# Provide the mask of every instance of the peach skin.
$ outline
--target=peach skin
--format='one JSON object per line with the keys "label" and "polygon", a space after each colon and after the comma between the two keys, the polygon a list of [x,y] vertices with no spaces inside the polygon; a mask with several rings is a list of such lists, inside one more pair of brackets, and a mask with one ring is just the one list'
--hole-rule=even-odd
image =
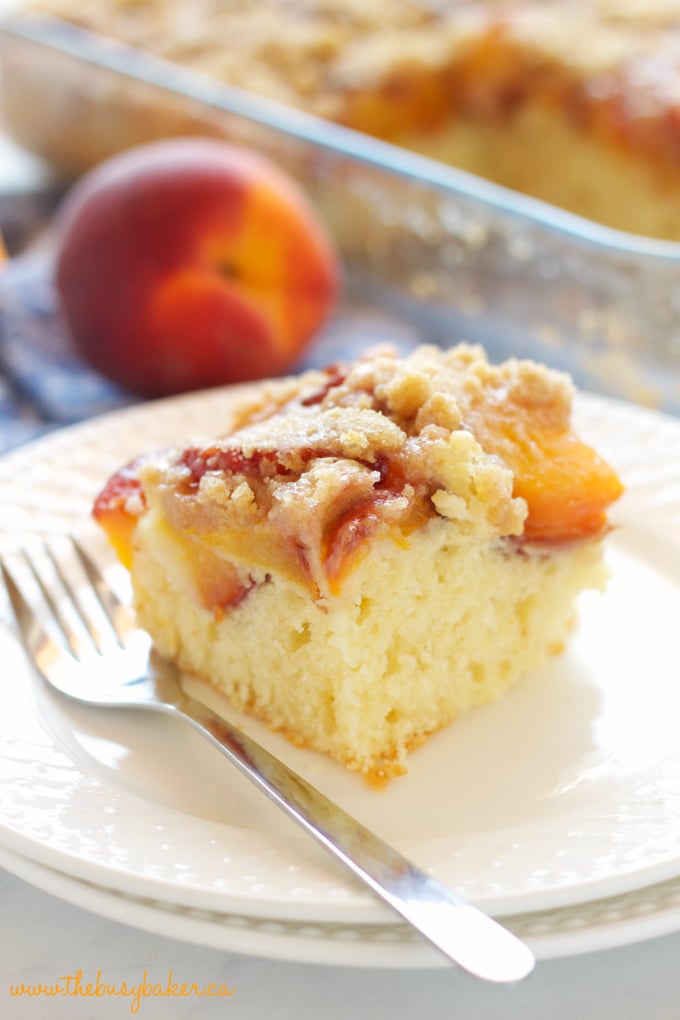
{"label": "peach skin", "polygon": [[277,375],[293,367],[331,312],[339,289],[340,269],[335,247],[311,204],[288,176],[257,154],[216,140],[176,139],[140,147],[109,159],[76,184],[65,201],[57,220],[56,285],[74,346],[94,368],[121,385],[148,397]]}

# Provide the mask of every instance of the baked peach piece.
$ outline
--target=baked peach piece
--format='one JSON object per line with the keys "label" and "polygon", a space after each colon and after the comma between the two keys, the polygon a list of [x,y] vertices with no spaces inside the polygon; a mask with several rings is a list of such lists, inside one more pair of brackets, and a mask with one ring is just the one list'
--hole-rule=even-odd
{"label": "baked peach piece", "polygon": [[574,434],[571,424],[572,387],[566,377],[533,363],[513,360],[493,367],[479,348],[462,345],[445,352],[425,345],[403,359],[385,350],[348,364],[261,386],[251,401],[236,413],[228,436],[141,458],[114,475],[97,498],[93,512],[131,572],[138,614],[162,655],[215,686],[238,708],[252,713],[299,744],[331,755],[377,784],[405,771],[407,752],[465,710],[490,701],[564,645],[573,623],[576,596],[584,589],[604,585],[603,538],[608,531],[607,511],[623,490],[614,470]]}

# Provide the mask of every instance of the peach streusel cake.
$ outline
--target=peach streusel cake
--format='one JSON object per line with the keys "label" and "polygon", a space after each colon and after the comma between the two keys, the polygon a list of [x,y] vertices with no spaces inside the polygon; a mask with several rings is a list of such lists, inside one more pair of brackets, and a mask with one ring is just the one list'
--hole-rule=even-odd
{"label": "peach streusel cake", "polygon": [[[670,239],[680,240],[680,0],[325,0],[259,0],[254,4],[227,0],[30,0],[29,7],[117,40],[223,82],[413,150],[617,228]],[[30,47],[23,59],[6,60],[2,97],[6,121],[20,142],[70,172],[79,172],[122,148],[168,134],[224,129],[224,123],[206,114],[192,125],[189,109],[118,78],[93,78],[93,68],[53,63]],[[17,47],[3,40],[10,59]]]}
{"label": "peach streusel cake", "polygon": [[603,583],[602,545],[607,509],[622,490],[614,471],[573,433],[570,421],[572,389],[567,377],[532,362],[512,360],[493,367],[479,348],[462,345],[445,352],[424,345],[403,359],[383,350],[352,363],[265,385],[239,410],[228,436],[141,458],[114,475],[96,501],[94,514],[131,571],[138,615],[162,655],[218,688],[237,707],[257,716],[301,745],[328,753],[377,783],[404,771],[407,751],[470,707],[492,701],[564,643],[572,621],[576,594]]}

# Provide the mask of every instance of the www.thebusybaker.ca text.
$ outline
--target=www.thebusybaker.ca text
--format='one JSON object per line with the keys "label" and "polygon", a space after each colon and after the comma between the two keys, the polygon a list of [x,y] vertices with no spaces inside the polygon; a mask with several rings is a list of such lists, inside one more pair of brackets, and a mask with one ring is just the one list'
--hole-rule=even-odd
{"label": "www.thebusybaker.ca text", "polygon": [[11,997],[46,998],[101,998],[116,997],[128,999],[130,1013],[138,1014],[143,998],[229,998],[235,994],[235,988],[225,983],[212,982],[205,985],[200,985],[194,982],[180,982],[175,980],[171,969],[165,982],[153,982],[145,969],[141,981],[135,983],[124,981],[116,983],[107,982],[103,977],[101,970],[97,970],[94,980],[84,981],[83,970],[79,969],[73,973],[59,976],[54,983],[20,984],[11,984],[9,989]]}

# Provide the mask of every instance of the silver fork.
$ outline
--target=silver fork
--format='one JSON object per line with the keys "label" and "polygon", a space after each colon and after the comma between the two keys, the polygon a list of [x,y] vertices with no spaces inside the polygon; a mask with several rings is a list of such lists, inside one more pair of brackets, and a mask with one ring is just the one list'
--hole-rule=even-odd
{"label": "silver fork", "polygon": [[[67,697],[92,705],[151,709],[187,720],[263,792],[444,955],[473,976],[492,982],[518,981],[530,973],[535,963],[530,950],[503,926],[424,873],[244,733],[183,691],[177,671],[171,668],[153,670],[149,664],[151,645],[148,635],[136,626],[132,608],[117,596],[81,543],[71,539],[70,559],[81,569],[78,584],[46,543],[37,558],[25,549],[11,563],[2,562],[2,573],[23,642],[36,669],[47,683]],[[37,595],[42,603],[40,614],[34,607]],[[25,593],[30,582],[34,595]]]}

